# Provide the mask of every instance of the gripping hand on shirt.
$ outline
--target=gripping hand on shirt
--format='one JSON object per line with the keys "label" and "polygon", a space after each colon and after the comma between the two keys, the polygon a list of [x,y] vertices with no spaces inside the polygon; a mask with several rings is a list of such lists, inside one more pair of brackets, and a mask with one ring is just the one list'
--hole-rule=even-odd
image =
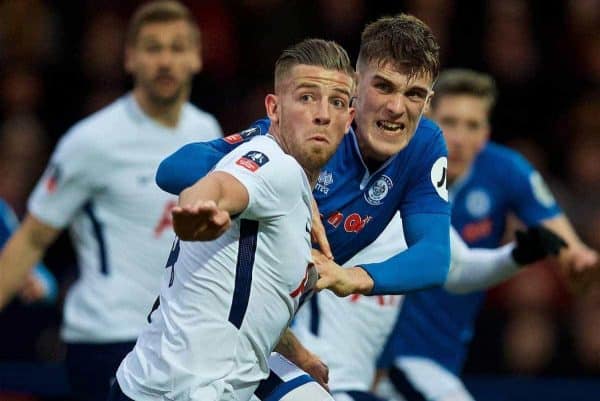
{"label": "gripping hand on shirt", "polygon": [[369,294],[374,286],[373,280],[365,270],[360,267],[352,267],[346,268],[342,267],[318,250],[313,249],[312,254],[313,258],[313,262],[319,274],[319,278],[316,284],[316,290],[319,291],[324,289],[328,289],[335,293],[337,296],[342,297],[355,293],[362,294]]}
{"label": "gripping hand on shirt", "polygon": [[513,259],[521,265],[530,264],[543,259],[549,256],[556,256],[560,253],[561,249],[567,247],[567,243],[559,236],[552,231],[542,226],[529,227],[525,232],[520,230],[516,232],[516,245],[512,252]]}

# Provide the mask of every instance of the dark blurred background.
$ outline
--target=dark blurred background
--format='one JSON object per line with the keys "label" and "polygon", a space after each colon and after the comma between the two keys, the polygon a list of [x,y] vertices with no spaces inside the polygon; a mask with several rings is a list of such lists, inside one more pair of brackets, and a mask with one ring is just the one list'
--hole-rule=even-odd
{"label": "dark blurred background", "polygon": [[[278,0],[185,1],[199,21],[203,35],[204,71],[195,79],[192,102],[215,115],[226,133],[236,132],[264,114],[264,95],[271,90],[273,63],[282,49],[308,36],[338,40],[355,60],[362,26],[380,16],[406,11],[428,22],[441,44],[443,67],[468,67],[491,73],[498,81],[500,96],[492,118],[493,140],[518,148],[541,171],[585,242],[600,250],[600,0],[407,0],[403,1],[329,0],[284,1]],[[76,121],[106,105],[132,87],[122,68],[123,41],[127,20],[140,1],[0,0],[0,194],[22,215],[28,196],[58,138]],[[554,267],[541,265],[523,272],[515,279],[493,291],[478,323],[478,330],[466,369],[467,375],[504,374],[534,376],[600,377],[600,288],[572,292]],[[0,316],[0,361],[60,361],[64,352],[57,335],[61,317],[61,300],[54,306],[23,306],[16,300]],[[61,297],[76,274],[68,239],[64,234],[45,259],[60,281]]]}

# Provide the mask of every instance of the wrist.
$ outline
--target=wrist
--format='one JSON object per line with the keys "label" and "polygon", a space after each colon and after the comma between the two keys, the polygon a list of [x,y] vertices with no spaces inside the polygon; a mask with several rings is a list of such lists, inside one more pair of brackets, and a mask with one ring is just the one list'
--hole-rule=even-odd
{"label": "wrist", "polygon": [[374,287],[374,281],[365,269],[360,266],[356,266],[348,269],[348,272],[351,278],[352,288],[352,293],[356,293],[366,295],[370,294]]}

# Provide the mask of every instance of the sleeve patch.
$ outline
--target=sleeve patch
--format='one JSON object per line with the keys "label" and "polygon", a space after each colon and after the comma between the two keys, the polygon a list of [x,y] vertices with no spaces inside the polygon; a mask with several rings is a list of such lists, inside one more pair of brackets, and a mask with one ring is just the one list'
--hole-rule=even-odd
{"label": "sleeve patch", "polygon": [[431,181],[435,189],[438,194],[443,200],[448,201],[447,178],[447,157],[439,157],[435,162],[432,167],[431,172]]}
{"label": "sleeve patch", "polygon": [[56,191],[61,174],[61,168],[56,164],[50,164],[46,172],[45,187],[48,193],[53,193]]}
{"label": "sleeve patch", "polygon": [[236,144],[246,140],[256,135],[260,135],[260,130],[258,127],[254,127],[242,131],[238,133],[224,137],[223,140],[230,144]]}
{"label": "sleeve patch", "polygon": [[270,160],[267,156],[261,152],[257,151],[250,151],[236,161],[236,164],[241,166],[253,172],[257,171],[260,167],[266,164]]}
{"label": "sleeve patch", "polygon": [[537,201],[545,207],[547,208],[552,207],[556,203],[554,198],[550,190],[547,186],[540,174],[536,171],[534,171],[529,178],[533,193]]}

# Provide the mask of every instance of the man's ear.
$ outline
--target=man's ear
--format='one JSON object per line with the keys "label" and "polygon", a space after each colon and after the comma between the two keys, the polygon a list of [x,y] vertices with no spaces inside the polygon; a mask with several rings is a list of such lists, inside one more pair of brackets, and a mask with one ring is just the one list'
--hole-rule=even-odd
{"label": "man's ear", "polygon": [[279,111],[278,96],[274,94],[268,94],[265,99],[265,106],[267,115],[271,121],[271,125],[279,123]]}
{"label": "man's ear", "polygon": [[346,131],[344,132],[348,133],[348,130],[349,132],[353,120],[355,116],[355,109],[354,107],[350,107],[349,110],[349,117],[348,121],[346,125]]}
{"label": "man's ear", "polygon": [[424,114],[429,116],[430,115],[431,107],[431,100],[435,93],[434,91],[430,91],[426,98],[424,107],[423,112]]}

